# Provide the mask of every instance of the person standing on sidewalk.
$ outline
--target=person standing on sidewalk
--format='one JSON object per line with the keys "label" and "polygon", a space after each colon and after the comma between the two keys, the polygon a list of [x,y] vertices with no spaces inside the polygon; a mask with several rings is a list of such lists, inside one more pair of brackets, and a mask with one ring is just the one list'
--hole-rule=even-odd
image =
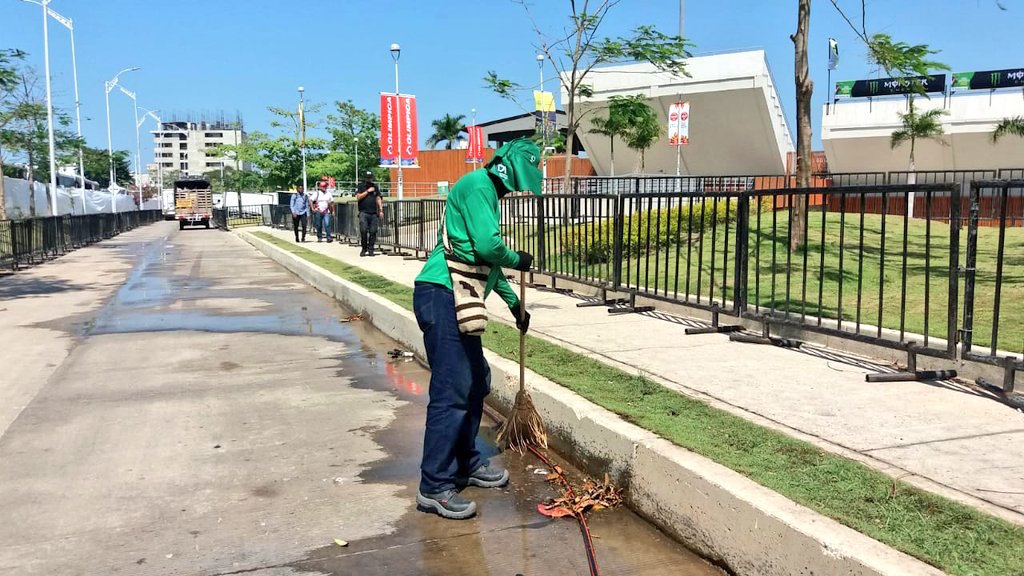
{"label": "person standing on sidewalk", "polygon": [[[490,391],[490,370],[483,354],[481,336],[487,318],[483,300],[492,291],[496,291],[515,316],[517,327],[525,334],[531,318],[524,310],[521,316],[519,299],[505,278],[503,267],[526,271],[532,267],[533,255],[510,250],[503,242],[499,226],[499,199],[512,191],[528,191],[541,195],[540,149],[527,139],[518,139],[501,146],[486,166],[462,177],[451,190],[446,201],[436,246],[416,280],[414,291],[414,313],[423,336],[431,373],[419,488],[416,500],[419,508],[452,519],[470,518],[476,511],[476,503],[459,494],[458,489],[466,485],[489,488],[505,486],[509,478],[508,470],[492,467],[475,445],[482,416],[484,399]],[[482,294],[473,286],[482,287]]]}
{"label": "person standing on sidewalk", "polygon": [[358,203],[361,250],[360,256],[374,256],[374,250],[379,224],[383,216],[383,200],[379,189],[372,179],[372,172],[367,171],[363,182],[357,190],[356,197]]}
{"label": "person standing on sidewalk", "polygon": [[333,196],[327,189],[327,183],[322,181],[312,198],[317,235],[317,241],[322,243],[325,234],[329,244],[333,239],[331,232],[331,219],[334,203]]}
{"label": "person standing on sidewalk", "polygon": [[[299,185],[297,190],[292,196],[290,202],[290,209],[292,214],[293,228],[296,243],[305,242],[309,209],[309,199],[305,192],[303,187]],[[300,241],[299,230],[300,223],[301,225],[302,234]]]}

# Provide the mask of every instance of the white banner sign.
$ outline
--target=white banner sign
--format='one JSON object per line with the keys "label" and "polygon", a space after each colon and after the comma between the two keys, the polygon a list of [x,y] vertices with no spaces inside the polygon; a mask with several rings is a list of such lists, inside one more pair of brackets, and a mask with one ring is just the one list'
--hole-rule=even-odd
{"label": "white banner sign", "polygon": [[669,142],[671,146],[687,145],[689,142],[689,131],[688,127],[690,106],[689,102],[678,102],[670,105],[669,114],[668,130]]}

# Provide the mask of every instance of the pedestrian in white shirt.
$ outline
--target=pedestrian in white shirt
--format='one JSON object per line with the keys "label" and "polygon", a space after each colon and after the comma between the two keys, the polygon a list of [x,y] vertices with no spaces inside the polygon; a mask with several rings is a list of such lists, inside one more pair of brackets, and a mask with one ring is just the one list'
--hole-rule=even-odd
{"label": "pedestrian in white shirt", "polygon": [[316,228],[318,242],[322,242],[325,234],[328,243],[332,243],[333,239],[331,228],[331,222],[334,204],[333,195],[328,191],[326,182],[320,182],[318,190],[311,195],[311,200],[314,213],[314,224]]}

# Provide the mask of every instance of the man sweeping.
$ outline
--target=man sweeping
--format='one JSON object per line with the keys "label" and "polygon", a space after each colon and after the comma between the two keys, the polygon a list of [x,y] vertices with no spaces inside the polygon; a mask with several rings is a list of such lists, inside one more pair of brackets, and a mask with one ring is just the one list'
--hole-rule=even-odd
{"label": "man sweeping", "polygon": [[475,445],[482,416],[484,399],[490,391],[490,370],[483,353],[481,336],[488,320],[484,300],[491,291],[496,291],[511,311],[522,334],[528,330],[530,317],[504,276],[502,266],[526,272],[534,259],[529,253],[512,251],[503,243],[499,226],[499,199],[512,191],[541,192],[540,150],[527,139],[517,139],[500,147],[487,165],[462,177],[449,192],[440,224],[437,244],[415,282],[414,312],[423,335],[431,375],[419,490],[416,501],[421,510],[434,512],[445,518],[462,519],[475,515],[477,505],[457,492],[464,486],[489,488],[505,486],[509,478],[508,470],[492,467]]}

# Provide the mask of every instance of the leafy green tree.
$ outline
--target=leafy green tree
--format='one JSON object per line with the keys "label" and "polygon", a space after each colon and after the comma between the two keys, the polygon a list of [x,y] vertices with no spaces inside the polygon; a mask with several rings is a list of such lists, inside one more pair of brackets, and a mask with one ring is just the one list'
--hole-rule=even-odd
{"label": "leafy green tree", "polygon": [[991,137],[993,143],[997,143],[1004,136],[1012,135],[1024,138],[1024,116],[1018,116],[1010,118],[1005,118],[998,124]]}
{"label": "leafy green tree", "polygon": [[[619,3],[615,0],[571,0],[568,26],[553,39],[540,30],[528,3],[522,0],[520,4],[526,12],[538,37],[538,43],[547,60],[555,69],[567,97],[565,105],[567,119],[566,150],[574,149],[576,132],[584,115],[577,110],[577,100],[592,96],[592,87],[587,83],[590,73],[596,66],[619,61],[638,61],[651,63],[659,71],[677,75],[686,75],[685,58],[690,56],[688,48],[693,46],[682,37],[663,34],[653,26],[638,26],[629,36],[613,38],[599,36],[599,30],[613,7]],[[496,72],[490,70],[483,80],[499,96],[515,100],[515,93],[523,87],[509,80],[500,78]],[[564,188],[570,189],[571,162],[566,162]]]}
{"label": "leafy green tree", "polygon": [[0,49],[0,220],[6,219],[5,204],[4,182],[3,175],[5,171],[3,160],[6,143],[4,136],[8,124],[13,121],[7,103],[17,85],[17,70],[16,63],[24,59],[25,53],[15,49]]}
{"label": "leafy green tree", "polygon": [[[909,110],[905,113],[899,113],[901,121],[901,127],[894,131],[890,138],[890,145],[893,150],[906,142],[910,143],[909,155],[911,178],[913,178],[916,169],[915,162],[915,150],[917,139],[931,139],[944,144],[941,138],[944,132],[941,120],[942,115],[946,114],[946,110],[941,108],[933,109],[921,113],[915,110],[912,97],[909,101]],[[908,183],[914,184],[914,180]]]}
{"label": "leafy green tree", "polygon": [[593,118],[594,127],[589,132],[610,137],[612,169],[612,176],[614,176],[614,143],[616,138],[623,140],[629,147],[640,152],[639,164],[641,172],[645,165],[645,151],[652,146],[662,134],[661,125],[655,112],[647,103],[644,95],[621,96],[617,95],[610,98],[607,116]]}
{"label": "leafy green tree", "polygon": [[645,171],[645,156],[646,150],[653,146],[662,135],[662,125],[653,109],[647,104],[646,99],[643,95],[621,97],[618,105],[626,110],[624,114],[629,120],[629,124],[625,130],[625,141],[628,147],[639,152],[640,156],[640,172]]}
{"label": "leafy green tree", "polygon": [[[272,190],[288,189],[301,181],[302,169],[302,152],[298,116],[298,112],[283,108],[270,106],[268,110],[276,116],[270,125],[283,133],[276,136],[258,131],[249,134],[243,142],[215,147],[206,153],[212,157],[226,156],[233,153],[238,162],[253,166],[255,171],[262,179],[261,188]],[[307,174],[309,164],[319,158],[328,143],[323,137],[311,137],[307,134],[305,141],[307,155]],[[306,108],[306,127],[311,128],[320,125],[316,115],[322,106],[316,104],[309,104]]]}
{"label": "leafy green tree", "polygon": [[[108,188],[110,183],[109,167],[110,169],[108,150],[84,146],[83,153],[85,177],[98,183],[101,188]],[[130,165],[131,152],[124,150],[116,150],[113,154],[116,184],[127,187],[132,181],[132,175]],[[171,181],[168,177],[168,171],[164,171],[165,184]]]}
{"label": "leafy green tree", "polygon": [[387,169],[380,167],[379,148],[380,119],[378,114],[357,107],[350,101],[336,101],[336,112],[328,114],[325,126],[331,137],[328,147],[334,155],[331,161],[332,170],[340,170],[340,174],[323,172],[346,181],[352,178],[361,179],[361,174],[357,176],[357,172],[372,171],[377,180],[388,179]]}
{"label": "leafy green tree", "polygon": [[593,127],[589,131],[589,133],[601,135],[608,137],[610,145],[610,176],[615,177],[615,138],[623,138],[625,127],[621,120],[612,113],[610,107],[608,117],[596,117],[592,119]]}
{"label": "leafy green tree", "polygon": [[427,145],[432,148],[442,142],[446,142],[446,149],[452,149],[454,143],[458,142],[461,134],[465,133],[467,129],[464,122],[465,116],[461,114],[456,116],[445,114],[442,118],[433,120],[432,125],[434,132],[426,141]]}
{"label": "leafy green tree", "polygon": [[[49,181],[50,169],[48,160],[49,148],[46,101],[38,76],[32,68],[26,66],[13,71],[13,83],[10,69],[4,73],[5,78],[3,92],[0,101],[0,154],[8,154],[9,159],[20,158],[26,162],[28,181]],[[71,125],[70,117],[61,110],[54,110],[54,136],[56,162],[60,164],[77,160],[77,152],[81,140],[67,128]],[[30,216],[35,217],[35,188],[30,186]],[[56,191],[47,189],[48,197]],[[0,166],[4,163],[5,159],[0,159]]]}

